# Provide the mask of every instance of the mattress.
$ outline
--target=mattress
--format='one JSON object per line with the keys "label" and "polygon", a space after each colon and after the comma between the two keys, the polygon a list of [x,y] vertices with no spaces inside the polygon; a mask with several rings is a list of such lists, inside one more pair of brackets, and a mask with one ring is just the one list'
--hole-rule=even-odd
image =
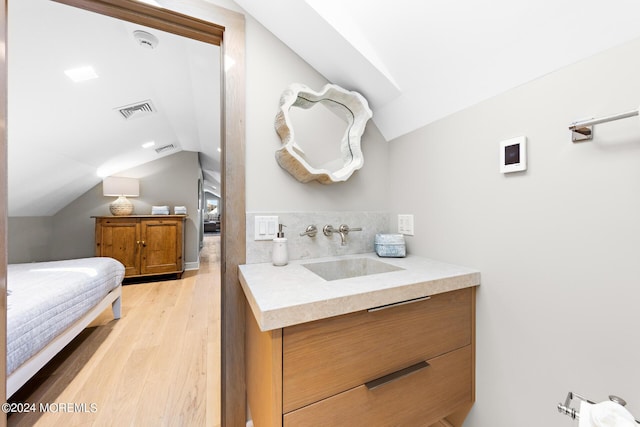
{"label": "mattress", "polygon": [[7,284],[7,376],[90,310],[112,290],[120,285],[124,276],[124,266],[115,259],[103,257],[88,258],[37,263],[13,264],[8,265]]}

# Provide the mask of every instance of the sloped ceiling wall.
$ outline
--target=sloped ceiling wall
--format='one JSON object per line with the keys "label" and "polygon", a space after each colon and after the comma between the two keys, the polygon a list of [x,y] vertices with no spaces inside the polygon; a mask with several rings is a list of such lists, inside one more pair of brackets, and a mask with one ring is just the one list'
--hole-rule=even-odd
{"label": "sloped ceiling wall", "polygon": [[[8,125],[9,157],[9,216],[51,216],[101,181],[102,176],[110,175],[182,150],[199,152],[207,187],[217,194],[219,186],[220,51],[218,47],[135,25],[47,0],[22,0],[9,3],[9,121]],[[126,120],[117,112],[117,108],[150,99],[158,111],[154,114]],[[67,69],[92,64],[100,78],[75,84],[63,73]],[[139,46],[132,33],[140,28],[158,37],[159,42],[155,50]],[[158,154],[154,149],[172,143],[176,148]],[[144,150],[141,144],[155,140],[156,146]]]}
{"label": "sloped ceiling wall", "polygon": [[332,82],[361,93],[367,98],[374,112],[373,120],[388,141],[448,115],[570,64],[640,36],[640,25],[636,22],[640,12],[640,2],[629,0],[615,0],[604,2],[597,0],[492,0],[488,3],[469,0],[448,1],[444,0],[428,1],[400,0],[371,2],[366,0],[273,0],[267,1],[235,0],[250,14]]}
{"label": "sloped ceiling wall", "polygon": [[[154,151],[141,149],[141,143],[154,139],[158,145],[175,144],[177,150],[199,151],[205,179],[205,187],[215,193],[219,193],[219,48],[146,29],[161,39],[156,50],[144,50],[133,41],[132,32],[140,27],[45,0],[24,0],[9,2],[9,216],[52,215],[102,179],[97,173],[112,174],[159,157]],[[374,111],[373,121],[389,141],[457,111],[598,52],[640,36],[640,26],[635,22],[640,13],[640,3],[631,0],[501,1],[479,3],[471,0],[418,2],[411,0],[372,3],[364,0],[236,0],[238,4],[332,82],[364,94]],[[113,109],[150,98],[158,109],[158,114],[125,123]],[[91,62],[101,78],[80,84],[72,84],[63,73],[65,69]]]}

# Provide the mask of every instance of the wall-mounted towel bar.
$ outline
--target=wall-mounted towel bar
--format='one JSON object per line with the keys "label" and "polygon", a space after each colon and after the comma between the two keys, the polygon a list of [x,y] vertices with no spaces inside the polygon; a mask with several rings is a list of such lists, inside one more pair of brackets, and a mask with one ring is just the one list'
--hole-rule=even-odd
{"label": "wall-mounted towel bar", "polygon": [[618,120],[631,117],[638,116],[640,112],[640,110],[636,109],[628,112],[618,114],[596,119],[590,119],[572,123],[569,128],[572,132],[572,142],[581,142],[591,140],[593,139],[593,125],[599,124]]}
{"label": "wall-mounted towel bar", "polygon": [[[574,397],[583,401],[592,404],[596,403],[582,396],[577,394],[570,391],[567,396],[565,400],[564,404],[558,402],[557,408],[560,413],[567,415],[573,419],[579,419],[580,415],[578,410],[570,407],[572,401]],[[618,396],[610,395],[608,399],[623,406],[626,406],[626,401]],[[636,424],[640,424],[639,420],[635,419]]]}

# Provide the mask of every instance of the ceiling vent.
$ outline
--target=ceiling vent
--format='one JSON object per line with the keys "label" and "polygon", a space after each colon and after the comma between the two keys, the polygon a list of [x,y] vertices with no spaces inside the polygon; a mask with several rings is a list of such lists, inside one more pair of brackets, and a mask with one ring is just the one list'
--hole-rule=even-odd
{"label": "ceiling vent", "polygon": [[150,100],[140,102],[115,109],[122,115],[125,120],[128,120],[134,118],[141,117],[156,113],[157,111]]}
{"label": "ceiling vent", "polygon": [[174,150],[176,148],[174,144],[169,144],[164,146],[163,146],[155,149],[156,153],[160,154],[165,152]]}

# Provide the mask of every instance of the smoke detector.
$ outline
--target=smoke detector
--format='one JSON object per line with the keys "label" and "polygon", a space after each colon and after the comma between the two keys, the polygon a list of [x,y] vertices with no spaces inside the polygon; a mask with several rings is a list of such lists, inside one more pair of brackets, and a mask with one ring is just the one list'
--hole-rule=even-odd
{"label": "smoke detector", "polygon": [[145,31],[139,30],[133,31],[133,36],[140,46],[149,49],[154,49],[157,45],[159,41],[157,37]]}

